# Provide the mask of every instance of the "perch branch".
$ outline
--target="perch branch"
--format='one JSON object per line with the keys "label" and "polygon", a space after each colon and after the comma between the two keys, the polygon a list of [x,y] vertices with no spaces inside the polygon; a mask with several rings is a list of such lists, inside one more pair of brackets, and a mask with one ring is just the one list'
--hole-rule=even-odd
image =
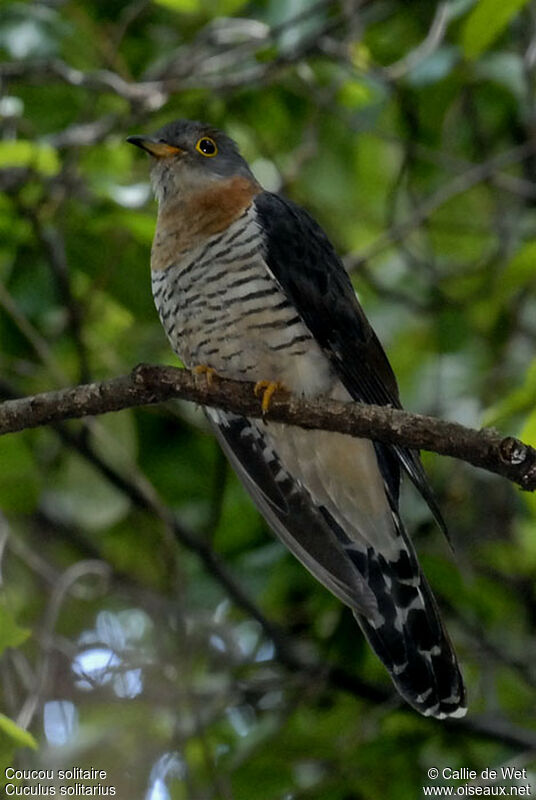
{"label": "perch branch", "polygon": [[[264,419],[292,424],[311,429],[323,429],[454,457],[502,476],[530,491],[536,490],[536,450],[512,437],[504,437],[492,429],[473,430],[455,423],[392,408],[354,403],[343,403],[321,398],[306,400],[279,391],[274,396]],[[129,374],[108,380],[6,401],[0,405],[0,435],[69,419],[100,414],[136,406],[153,404],[178,398],[256,418],[263,417],[260,402],[254,395],[251,383],[219,379],[208,385],[206,380],[178,368],[140,365]]]}

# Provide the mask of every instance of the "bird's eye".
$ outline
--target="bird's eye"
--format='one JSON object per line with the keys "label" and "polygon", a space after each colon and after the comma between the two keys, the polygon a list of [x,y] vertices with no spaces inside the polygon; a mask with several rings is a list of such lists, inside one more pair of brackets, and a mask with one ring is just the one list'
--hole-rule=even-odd
{"label": "bird's eye", "polygon": [[212,157],[218,154],[218,150],[217,145],[213,139],[206,136],[199,139],[196,145],[196,150],[206,157]]}

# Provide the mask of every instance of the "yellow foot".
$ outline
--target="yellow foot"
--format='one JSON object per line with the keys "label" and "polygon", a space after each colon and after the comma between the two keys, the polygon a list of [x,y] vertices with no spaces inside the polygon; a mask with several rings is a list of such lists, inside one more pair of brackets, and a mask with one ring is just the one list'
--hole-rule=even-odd
{"label": "yellow foot", "polygon": [[196,365],[191,371],[196,375],[204,375],[206,378],[206,382],[209,388],[212,386],[214,379],[218,375],[215,369],[206,365]]}
{"label": "yellow foot", "polygon": [[278,381],[261,380],[256,383],[254,389],[255,396],[259,397],[262,393],[262,410],[264,414],[269,409],[272,397],[276,391],[286,391],[286,387],[282,383]]}

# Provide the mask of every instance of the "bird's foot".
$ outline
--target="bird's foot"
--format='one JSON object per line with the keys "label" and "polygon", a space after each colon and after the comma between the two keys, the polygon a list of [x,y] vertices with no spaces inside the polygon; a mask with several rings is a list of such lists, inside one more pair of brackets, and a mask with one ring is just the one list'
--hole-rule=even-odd
{"label": "bird's foot", "polygon": [[206,379],[207,386],[211,387],[214,381],[214,379],[218,377],[218,373],[215,369],[211,367],[206,365],[201,364],[196,366],[191,370],[194,375],[199,376],[204,375]]}
{"label": "bird's foot", "polygon": [[262,393],[262,411],[264,415],[269,409],[272,398],[275,392],[280,391],[287,391],[285,385],[278,381],[261,380],[256,382],[254,389],[255,396],[259,397]]}

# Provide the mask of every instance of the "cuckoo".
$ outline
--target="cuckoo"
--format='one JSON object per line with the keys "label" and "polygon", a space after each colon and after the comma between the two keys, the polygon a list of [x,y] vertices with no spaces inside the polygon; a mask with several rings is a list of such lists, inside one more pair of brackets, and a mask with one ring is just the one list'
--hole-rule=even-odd
{"label": "cuckoo", "polygon": [[[321,397],[401,407],[396,379],[384,352],[359,303],[349,277],[324,231],[302,207],[261,187],[230,137],[204,123],[182,120],[165,125],[154,136],[132,136],[127,140],[151,155],[151,181],[158,204],[158,220],[151,253],[152,290],[158,313],[173,350],[188,368],[255,383],[265,409],[279,386],[308,399]],[[399,514],[399,485],[403,469],[421,492],[441,526],[445,527],[416,451],[341,434],[252,419],[208,407],[206,412],[223,450],[270,527],[309,571],[352,611],[372,648],[385,665],[396,688],[411,706],[428,717],[462,717],[466,710],[464,685],[455,656],[433,596]]]}

